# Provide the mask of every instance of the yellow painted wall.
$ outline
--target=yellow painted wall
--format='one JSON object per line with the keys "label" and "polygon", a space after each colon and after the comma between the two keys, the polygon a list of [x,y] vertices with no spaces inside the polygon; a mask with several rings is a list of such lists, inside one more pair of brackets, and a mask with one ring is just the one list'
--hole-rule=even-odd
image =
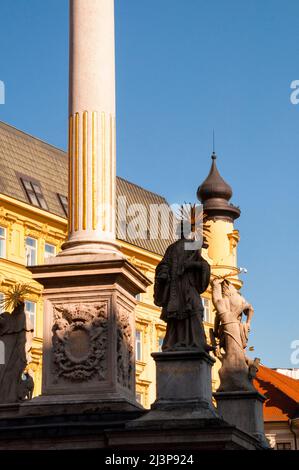
{"label": "yellow painted wall", "polygon": [[[62,244],[66,237],[67,223],[65,219],[4,195],[0,195],[0,227],[6,228],[6,259],[0,258],[0,293],[4,293],[17,283],[31,283],[32,288],[28,300],[36,303],[36,316],[35,335],[33,344],[31,369],[35,371],[35,395],[40,394],[41,386],[42,347],[43,319],[42,286],[33,280],[31,274],[26,267],[25,241],[28,236],[37,239],[37,261],[40,265],[44,262],[45,242],[56,246],[56,253],[60,250]],[[159,338],[162,339],[165,333],[165,323],[160,320],[160,309],[153,304],[153,286],[150,286],[145,294],[141,294],[136,309],[136,329],[140,331],[142,340],[142,355],[136,362],[136,392],[143,406],[149,407],[155,398],[155,365],[150,353],[159,350]],[[204,251],[204,256],[213,267],[213,272],[219,274],[236,269],[237,262],[236,253],[239,236],[232,223],[220,221],[211,222],[211,236],[209,249]],[[124,242],[120,241],[121,249],[131,262],[153,281],[156,266],[162,258],[158,255]],[[209,328],[213,327],[214,317],[211,300],[211,293],[208,289],[204,296],[209,300],[210,315],[209,320],[205,325],[207,335],[209,338]],[[213,388],[217,388],[219,363],[212,370]],[[236,277],[236,285],[241,285]]]}

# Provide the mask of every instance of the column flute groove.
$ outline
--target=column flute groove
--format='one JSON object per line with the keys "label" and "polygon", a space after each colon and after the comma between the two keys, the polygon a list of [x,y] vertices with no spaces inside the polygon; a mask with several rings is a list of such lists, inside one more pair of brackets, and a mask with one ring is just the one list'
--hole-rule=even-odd
{"label": "column flute groove", "polygon": [[88,115],[87,111],[83,111],[82,132],[82,187],[82,192],[83,190],[82,199],[82,227],[85,231],[87,227],[87,166],[88,138],[87,131],[88,133]]}
{"label": "column flute groove", "polygon": [[95,231],[97,227],[97,112],[92,112],[92,227]]}
{"label": "column flute groove", "polygon": [[79,113],[75,113],[75,147],[74,170],[74,230],[77,231],[79,230]]}

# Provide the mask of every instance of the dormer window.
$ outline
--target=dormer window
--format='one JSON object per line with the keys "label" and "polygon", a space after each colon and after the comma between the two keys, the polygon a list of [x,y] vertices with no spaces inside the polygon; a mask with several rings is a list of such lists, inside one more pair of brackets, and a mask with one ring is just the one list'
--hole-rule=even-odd
{"label": "dormer window", "polygon": [[43,209],[48,210],[48,207],[42,192],[41,187],[37,182],[21,177],[21,181],[28,199],[31,204],[35,206],[39,207]]}
{"label": "dormer window", "polygon": [[68,216],[68,198],[65,196],[58,193],[57,195],[64,212],[66,217]]}

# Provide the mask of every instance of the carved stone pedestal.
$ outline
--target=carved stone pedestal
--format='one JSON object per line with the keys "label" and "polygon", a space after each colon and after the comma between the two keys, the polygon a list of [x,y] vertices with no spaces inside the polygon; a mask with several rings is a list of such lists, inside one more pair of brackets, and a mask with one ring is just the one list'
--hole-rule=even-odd
{"label": "carved stone pedestal", "polygon": [[[157,364],[158,398],[150,411],[134,408],[131,388],[119,385],[113,365],[106,375],[112,378],[109,384],[105,378],[100,380],[96,374],[94,378],[86,382],[86,394],[81,390],[76,396],[77,382],[69,382],[59,377],[58,382],[59,390],[73,391],[72,395],[55,395],[54,377],[49,375],[45,390],[48,394],[19,406],[19,410],[0,416],[0,450],[37,450],[104,449],[111,451],[164,452],[173,454],[204,450],[260,450],[265,448],[257,438],[241,430],[219,418],[212,404],[210,371],[213,360],[205,353],[159,353],[153,354]],[[57,302],[54,289],[52,298],[49,285],[47,289],[48,303]],[[112,349],[118,348],[111,332]],[[46,357],[51,366],[51,355]],[[92,396],[91,385],[96,392]],[[108,309],[113,318],[115,313]],[[117,361],[114,357],[114,364],[117,368]],[[118,294],[112,290],[117,299]],[[106,391],[111,389],[111,395]]]}
{"label": "carved stone pedestal", "polygon": [[129,424],[130,428],[134,427],[153,426],[165,426],[167,421],[167,426],[185,422],[186,423],[195,420],[211,420],[219,418],[212,401],[211,368],[215,361],[206,353],[191,351],[176,351],[172,352],[153,353],[152,355],[156,363],[156,384],[157,396],[156,400],[153,404],[149,413],[141,418]]}
{"label": "carved stone pedestal", "polygon": [[156,452],[160,450],[172,452],[199,450],[237,450],[244,449],[253,450],[262,448],[259,441],[255,438],[229,424],[219,417],[212,401],[211,368],[215,360],[205,353],[189,351],[153,353],[152,355],[157,365],[157,399],[149,411],[138,418],[127,422],[125,428],[120,432],[112,430],[109,435],[111,446],[120,449]]}
{"label": "carved stone pedestal", "polygon": [[32,267],[33,278],[44,286],[44,320],[42,397],[34,399],[26,408],[30,407],[40,412],[40,405],[52,407],[55,412],[67,412],[65,404],[69,403],[71,412],[86,409],[126,409],[138,406],[135,399],[135,362],[134,355],[135,333],[135,319],[134,310],[136,302],[135,297],[136,293],[144,292],[150,281],[127,261],[119,256],[103,255],[86,256],[78,262],[76,258],[55,258],[56,264]]}
{"label": "carved stone pedestal", "polygon": [[266,398],[258,392],[241,391],[239,392],[219,392],[213,393],[217,403],[217,408],[219,413],[225,421],[232,425],[234,425],[241,430],[258,438],[264,447],[269,447],[269,444],[265,436],[264,431],[263,408],[263,404]]}
{"label": "carved stone pedestal", "polygon": [[152,355],[156,363],[157,387],[157,397],[152,409],[166,409],[175,407],[184,408],[193,408],[205,410],[203,414],[209,413],[210,417],[216,416],[216,412],[212,402],[211,368],[215,360],[205,353],[189,351],[177,351],[173,352],[152,353]]}

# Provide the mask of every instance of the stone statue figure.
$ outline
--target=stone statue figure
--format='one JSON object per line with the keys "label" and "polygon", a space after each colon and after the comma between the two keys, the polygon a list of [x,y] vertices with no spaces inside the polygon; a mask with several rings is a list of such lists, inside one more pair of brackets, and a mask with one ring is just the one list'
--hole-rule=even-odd
{"label": "stone statue figure", "polygon": [[211,349],[207,344],[203,324],[203,307],[200,294],[204,292],[209,285],[210,277],[210,267],[206,260],[202,257],[199,250],[186,250],[185,239],[181,238],[168,247],[162,260],[157,266],[155,275],[154,296],[154,303],[158,306],[162,307],[161,319],[167,323],[166,334],[162,346],[162,351],[194,350],[201,351],[207,351]]}
{"label": "stone statue figure", "polygon": [[[27,365],[31,360],[30,353],[33,334],[33,329],[29,319],[26,315],[24,309],[24,303],[20,302],[11,313],[5,312],[0,315],[0,340],[4,345],[4,361],[1,361],[0,368],[0,403],[12,403],[17,402],[25,398],[31,398],[33,386],[32,384],[33,380],[29,379],[25,370]],[[24,391],[25,381],[28,389],[24,395]]]}
{"label": "stone statue figure", "polygon": [[[247,344],[251,321],[254,312],[253,308],[237,290],[227,279],[215,277],[212,281],[212,299],[216,312],[214,331],[214,335],[218,341],[216,354],[222,363],[221,367],[219,371],[220,383],[219,391],[250,391],[255,390],[252,380],[258,369],[259,359],[251,360],[247,357],[245,351]],[[247,319],[243,322],[243,315]]]}
{"label": "stone statue figure", "polygon": [[23,373],[21,379],[20,385],[18,391],[18,397],[20,401],[27,400],[31,400],[32,398],[34,387],[34,381],[32,376],[32,372],[33,371],[29,370],[28,371]]}

